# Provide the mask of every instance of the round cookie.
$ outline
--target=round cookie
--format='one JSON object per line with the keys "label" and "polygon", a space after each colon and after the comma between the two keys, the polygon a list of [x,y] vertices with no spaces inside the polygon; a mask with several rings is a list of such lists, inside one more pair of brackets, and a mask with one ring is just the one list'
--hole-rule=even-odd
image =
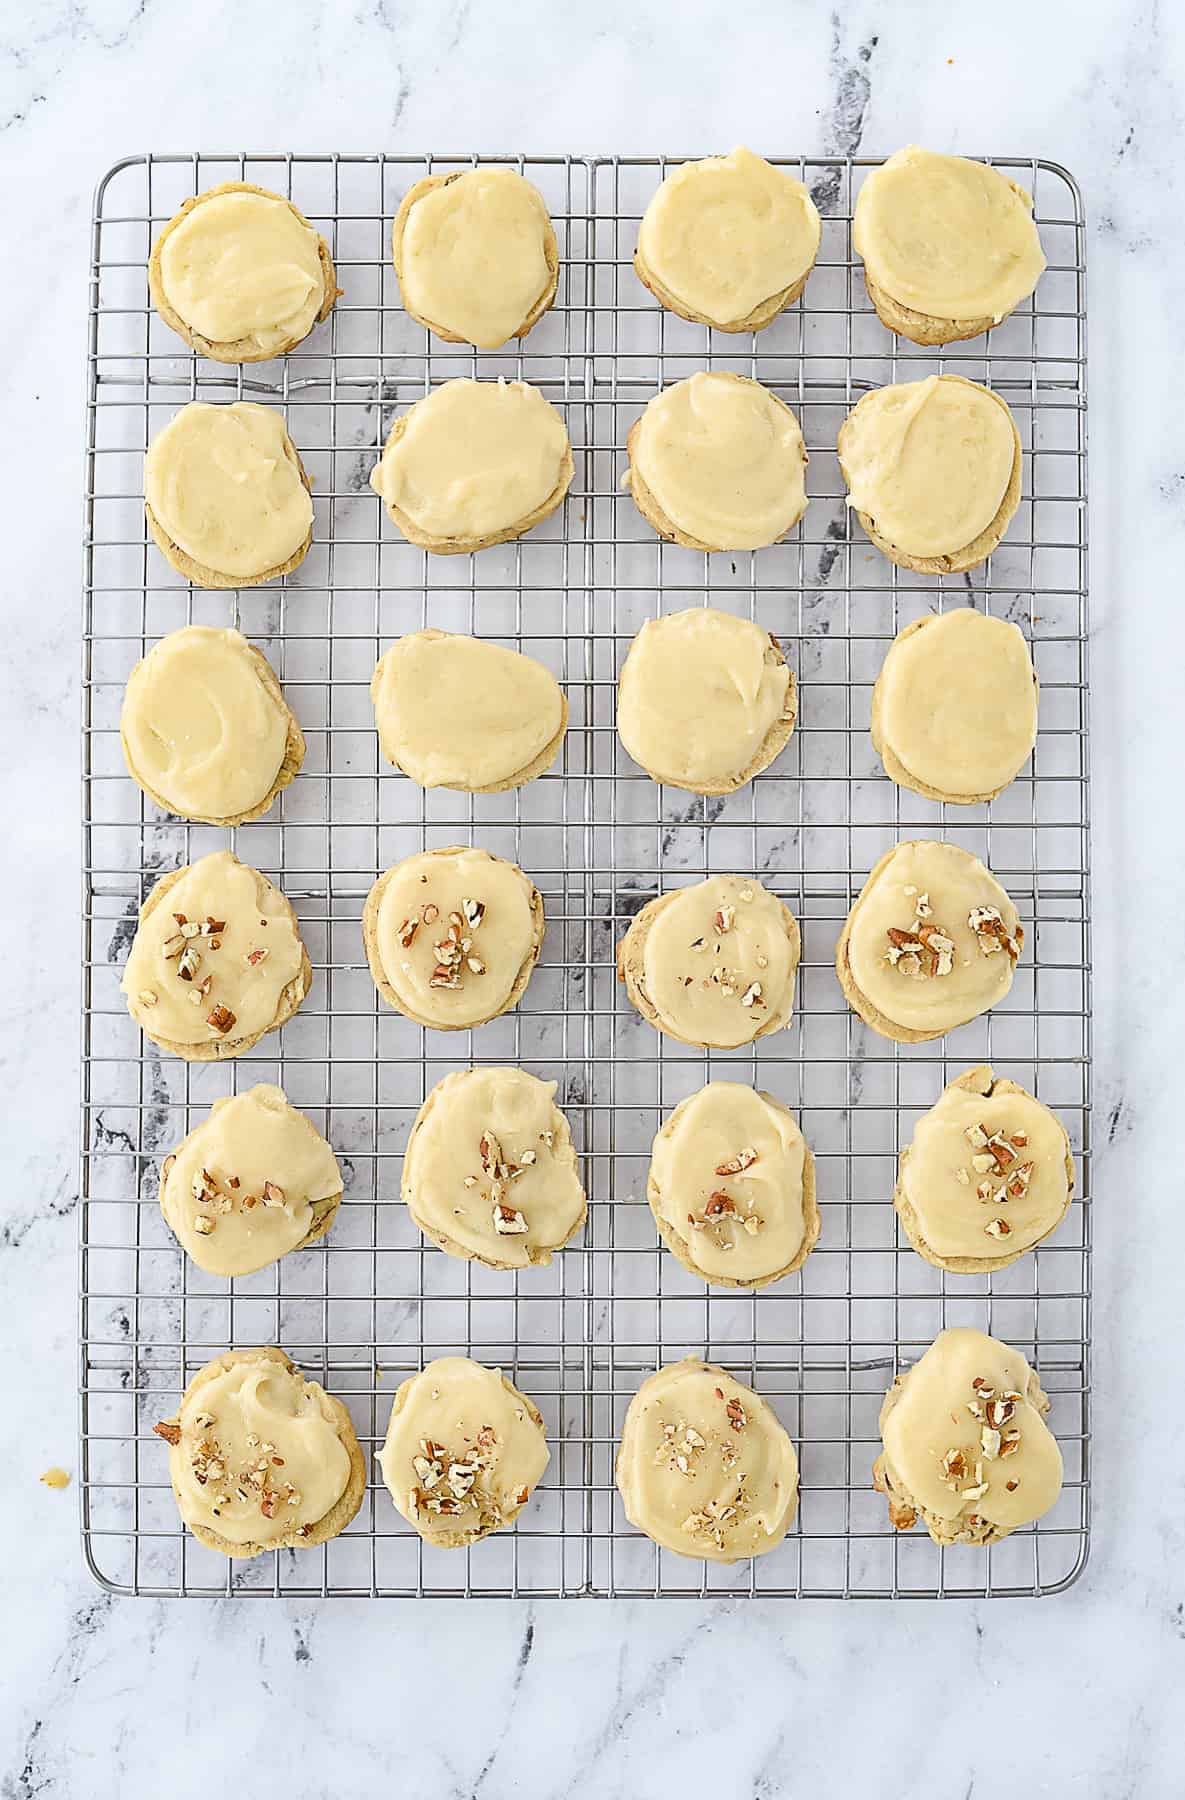
{"label": "round cookie", "polygon": [[290,902],[263,874],[222,850],[163,876],[143,903],[121,983],[132,1018],[151,1041],[188,1061],[222,1060],[243,1054],[267,1033],[283,1025],[298,1009],[311,986],[312,970]]}
{"label": "round cookie", "polygon": [[617,972],[634,1007],[658,1030],[685,1043],[704,1048],[736,1048],[788,1025],[792,1016],[794,984],[800,955],[800,929],[791,911],[753,877],[719,875],[660,896],[640,909],[617,948]]}
{"label": "round cookie", "polygon": [[924,574],[962,573],[985,561],[998,546],[1020,502],[1023,459],[1020,438],[1007,402],[989,389],[956,375],[940,375],[869,391],[846,417],[838,438],[839,461],[849,500],[868,536],[892,562]]}
{"label": "round cookie", "polygon": [[372,977],[386,1002],[419,1025],[440,1030],[466,1029],[485,1023],[519,1004],[539,956],[546,924],[541,894],[518,866],[481,849],[455,846],[418,853],[386,871],[371,888],[362,915],[363,938]]}
{"label": "round cookie", "polygon": [[535,186],[514,170],[485,167],[424,178],[407,191],[395,217],[392,238],[393,259],[405,309],[416,321],[449,342],[468,343],[489,351],[526,334],[555,301],[559,272],[558,245],[546,204]]}
{"label": "round cookie", "polygon": [[653,1140],[646,1195],[663,1241],[688,1271],[713,1285],[752,1289],[769,1284],[800,1268],[819,1238],[820,1219],[816,1196],[814,1159],[792,1114],[769,1094],[744,1084],[714,1080],[679,1104]]}
{"label": "round cookie", "polygon": [[894,1204],[914,1249],[934,1266],[962,1274],[988,1273],[1009,1265],[1053,1233],[1069,1209],[1074,1183],[1074,1161],[1067,1133],[1055,1115],[1024,1089],[982,1064],[955,1077],[915,1127],[912,1142],[900,1152]]}
{"label": "round cookie", "polygon": [[523,785],[550,768],[560,750],[568,720],[568,704],[562,689],[548,670],[533,658],[478,638],[429,628],[398,639],[379,661],[370,687],[383,756],[424,788],[443,787],[473,793],[500,793]]}
{"label": "round cookie", "polygon": [[700,372],[655,394],[628,434],[629,469],[625,478],[639,511],[660,537],[694,550],[713,551],[761,548],[777,542],[798,523],[806,509],[805,476],[807,457],[801,430],[792,409],[757,381],[728,372]]}
{"label": "round cookie", "polygon": [[858,194],[853,215],[852,244],[864,263],[866,286],[876,312],[886,327],[925,347],[973,338],[1001,321],[1034,290],[1045,265],[1029,194],[1000,172],[980,162],[906,146],[866,178]]}
{"label": "round cookie", "polygon": [[909,1371],[897,1376],[880,1410],[883,1450],[873,1466],[874,1487],[887,1497],[890,1522],[896,1530],[910,1530],[920,1516],[935,1544],[989,1545],[1046,1514],[1059,1498],[1063,1471],[1060,1450],[1044,1420],[1050,1403],[1023,1354],[971,1327],[944,1330]]}
{"label": "round cookie", "polygon": [[439,1358],[401,1384],[395,1395],[386,1440],[377,1460],[385,1483],[398,1511],[428,1543],[441,1548],[463,1548],[513,1523],[550,1462],[543,1419],[537,1407],[502,1372],[461,1356]]}
{"label": "round cookie", "polygon": [[797,708],[796,684],[776,639],[753,622],[710,608],[694,608],[648,621],[633,640],[618,680],[617,729],[627,752],[655,781],[705,795],[731,794],[771,764],[787,744],[794,728]]}
{"label": "round cookie", "polygon": [[562,503],[575,473],[568,433],[562,417],[538,389],[523,381],[456,379],[433,390],[394,421],[381,458],[369,477],[391,520],[408,541],[436,555],[464,554],[518,538],[553,513]]}
{"label": "round cookie", "polygon": [[158,807],[179,817],[220,826],[240,825],[262,816],[303,765],[305,740],[268,660],[236,630],[190,625],[168,634],[131,670],[121,711],[120,736],[129,775]]}
{"label": "round cookie", "polygon": [[822,223],[808,191],[800,181],[741,146],[728,154],[682,164],[667,175],[648,206],[640,226],[634,266],[639,278],[664,306],[681,317],[731,333],[761,330],[801,294],[818,253]]}
{"label": "round cookie", "polygon": [[186,1136],[162,1164],[159,1196],[162,1213],[185,1253],[207,1273],[228,1277],[250,1275],[324,1236],[332,1224],[343,1194],[342,1174],[330,1145],[307,1117],[291,1106],[280,1087],[260,1084],[244,1092],[215,1101],[206,1119]]}
{"label": "round cookie", "polygon": [[176,1414],[152,1428],[169,1446],[169,1474],[182,1520],[202,1544],[231,1558],[250,1558],[268,1550],[313,1547],[338,1535],[358,1513],[366,1487],[366,1465],[347,1408],[315,1382],[306,1380],[282,1350],[271,1346],[230,1351],[207,1364],[187,1386]]}
{"label": "round cookie", "polygon": [[1038,683],[1028,645],[1018,625],[960,606],[947,613],[924,615],[903,627],[890,646],[872,692],[871,738],[891,780],[929,799],[955,804],[988,802],[1010,784],[1032,752],[1038,731]]}
{"label": "round cookie", "polygon": [[793,1444],[768,1403],[722,1368],[690,1356],[647,1377],[628,1406],[615,1465],[616,1480],[628,1522],[663,1548],[684,1555],[725,1564],[767,1553],[782,1541],[798,1507],[798,1463]]}
{"label": "round cookie", "polygon": [[902,841],[878,860],[851,909],[836,945],[836,969],[850,1007],[879,1034],[898,1042],[927,1042],[979,1016],[1007,995],[1025,937],[1014,904],[980,859],[957,846],[926,840]]}
{"label": "round cookie", "polygon": [[278,409],[241,401],[216,406],[194,401],[181,408],[151,442],[145,457],[145,514],[152,536],[169,563],[192,583],[207,589],[241,588],[261,584],[293,571],[303,560],[313,540],[313,511],[307,476]]}
{"label": "round cookie", "polygon": [[188,200],[155,240],[147,269],[152,302],[167,325],[191,347],[215,362],[236,364],[264,361],[293,349],[331,312],[339,292],[329,246],[292,202],[253,184],[229,181]]}
{"label": "round cookie", "polygon": [[564,1246],[582,1226],[588,1210],[567,1119],[554,1102],[556,1083],[544,1082],[520,1068],[500,1066],[453,1071],[434,1087],[422,1105],[413,1126],[404,1157],[401,1194],[417,1227],[446,1253],[502,1271],[549,1264],[554,1251]]}

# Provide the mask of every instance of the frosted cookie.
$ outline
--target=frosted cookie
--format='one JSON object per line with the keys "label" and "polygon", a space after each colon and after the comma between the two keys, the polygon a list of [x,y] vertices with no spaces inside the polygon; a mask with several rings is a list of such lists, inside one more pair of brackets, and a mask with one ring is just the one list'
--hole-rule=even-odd
{"label": "frosted cookie", "polygon": [[207,1364],[187,1386],[176,1414],[152,1428],[169,1446],[169,1474],[182,1520],[202,1545],[234,1558],[249,1558],[268,1550],[312,1547],[338,1535],[358,1513],[366,1486],[366,1466],[347,1408],[315,1382],[305,1379],[283,1351],[271,1346],[230,1351]]}
{"label": "frosted cookie", "polygon": [[890,1522],[897,1530],[910,1530],[920,1516],[935,1544],[992,1544],[1048,1512],[1060,1494],[1063,1470],[1060,1449],[1044,1421],[1050,1402],[1021,1352],[972,1328],[944,1330],[910,1370],[896,1378],[880,1410],[883,1452],[874,1465],[874,1485],[888,1500]]}
{"label": "frosted cookie", "polygon": [[634,266],[639,278],[663,305],[685,319],[734,333],[760,330],[801,295],[821,244],[821,219],[804,184],[741,146],[728,154],[685,163],[666,176],[641,220]]}
{"label": "frosted cookie", "polygon": [[961,606],[942,615],[925,615],[905,626],[891,643],[872,693],[871,738],[891,780],[932,800],[963,804],[989,801],[1010,784],[1031,754],[1036,741],[1038,718],[1038,683],[1028,645],[1018,625]]}
{"label": "frosted cookie", "polygon": [[977,1066],[952,1079],[935,1105],[917,1122],[911,1143],[900,1152],[894,1205],[913,1246],[930,1264],[956,1273],[986,1273],[1006,1266],[1051,1235],[1069,1209],[1074,1183],[1074,1161],[1067,1133],[1055,1114],[1016,1083],[996,1076],[990,1066]]}
{"label": "frosted cookie", "polygon": [[667,1551],[728,1564],[772,1550],[782,1541],[798,1507],[798,1464],[793,1444],[768,1403],[721,1368],[691,1355],[648,1376],[628,1406],[615,1466],[616,1480],[628,1521]]}
{"label": "frosted cookie", "polygon": [[789,1025],[792,1013],[794,985],[800,954],[800,932],[792,912],[754,878],[723,874],[660,896],[640,909],[617,948],[617,970],[632,1004],[656,1029],[683,1042],[705,1048],[735,1048]]}
{"label": "frosted cookie", "polygon": [[428,1543],[444,1548],[463,1548],[513,1523],[548,1466],[549,1456],[543,1419],[537,1407],[496,1368],[488,1368],[463,1356],[439,1358],[400,1385],[394,1400],[386,1440],[377,1462],[397,1510]]}
{"label": "frosted cookie", "polygon": [[428,629],[399,638],[379,661],[370,687],[383,756],[424,788],[442,787],[477,793],[499,793],[523,785],[548,769],[559,753],[568,721],[567,698],[551,673],[537,660],[475,637]]}
{"label": "frosted cookie", "polygon": [[189,1061],[219,1060],[240,1055],[294,1014],[311,986],[312,970],[290,903],[261,873],[221,850],[161,877],[143,904],[121,983],[131,1016],[153,1043]]}
{"label": "frosted cookie", "polygon": [[837,439],[841,471],[849,490],[848,501],[869,537],[892,562],[928,575],[967,571],[985,560],[996,549],[1021,501],[1022,452],[1019,435],[1006,402],[987,388],[956,375],[941,375],[873,390],[863,396],[845,420]]}
{"label": "frosted cookie", "polygon": [[188,200],[155,240],[147,271],[152,301],[161,317],[187,344],[215,362],[237,364],[265,360],[293,349],[330,313],[339,292],[329,246],[292,202],[253,184],[230,181]]}
{"label": "frosted cookie", "polygon": [[217,406],[195,401],[181,408],[150,443],[145,460],[145,512],[151,535],[173,568],[200,587],[216,589],[255,586],[293,571],[304,558],[312,542],[313,512],[308,479],[279,410],[243,401]]}
{"label": "frosted cookie", "polygon": [[982,861],[956,845],[920,840],[899,843],[876,863],[849,914],[836,945],[836,967],[841,986],[852,1009],[880,1035],[901,1042],[923,1042],[941,1035],[987,1011],[1007,995],[1025,937],[1014,905]]}
{"label": "frosted cookie", "polygon": [[796,685],[777,641],[757,624],[711,608],[694,608],[648,621],[633,640],[618,681],[617,728],[627,752],[656,781],[701,794],[718,795],[734,792],[771,764],[790,739],[796,718]]}
{"label": "frosted cookie", "polygon": [[799,522],[806,508],[805,477],[807,458],[799,423],[790,408],[757,381],[728,372],[700,372],[655,394],[628,435],[628,485],[639,510],[659,536],[698,551],[753,549],[774,544]]}
{"label": "frosted cookie", "polygon": [[543,198],[535,186],[514,170],[487,167],[428,177],[414,184],[402,201],[393,225],[393,258],[404,306],[412,318],[447,341],[470,343],[482,349],[497,349],[511,339],[523,337],[553,304],[558,286],[559,260],[556,236]]}
{"label": "frosted cookie", "polygon": [[466,553],[519,538],[560,507],[575,471],[564,419],[539,390],[522,381],[457,379],[435,389],[395,420],[379,463],[369,480],[401,534],[422,549],[441,555]]}
{"label": "frosted cookie", "polygon": [[792,1114],[770,1095],[744,1084],[714,1080],[679,1104],[653,1140],[646,1194],[663,1241],[687,1270],[712,1284],[749,1288],[761,1287],[800,1268],[817,1241],[820,1228],[813,1157]]}
{"label": "frosted cookie", "polygon": [[1002,173],[982,163],[907,146],[866,177],[855,202],[852,230],[853,247],[864,263],[866,287],[879,318],[890,329],[922,345],[937,345],[977,336],[999,322],[1032,293],[1046,265],[1027,192]]}
{"label": "frosted cookie", "polygon": [[131,670],[119,719],[121,742],[129,775],[158,807],[177,816],[220,826],[240,825],[266,814],[280,791],[289,784],[304,762],[305,739],[267,659],[236,630],[190,625],[168,634]]}
{"label": "frosted cookie", "polygon": [[534,885],[518,866],[483,850],[458,846],[418,853],[386,871],[372,887],[363,910],[363,937],[372,977],[387,1003],[418,1024],[440,1030],[463,1029],[482,1024],[519,1004],[538,958],[545,929],[543,901]]}
{"label": "frosted cookie", "polygon": [[239,1094],[215,1101],[206,1120],[189,1133],[162,1164],[159,1199],[163,1215],[187,1255],[205,1272],[228,1277],[249,1275],[325,1235],[332,1223],[343,1195],[342,1173],[327,1141],[305,1115],[293,1108],[279,1086],[259,1085]]}
{"label": "frosted cookie", "polygon": [[587,1208],[568,1122],[554,1101],[556,1083],[542,1081],[519,1068],[500,1066],[452,1072],[432,1089],[416,1117],[404,1157],[401,1194],[418,1228],[449,1254],[502,1270],[545,1264],[583,1225]]}

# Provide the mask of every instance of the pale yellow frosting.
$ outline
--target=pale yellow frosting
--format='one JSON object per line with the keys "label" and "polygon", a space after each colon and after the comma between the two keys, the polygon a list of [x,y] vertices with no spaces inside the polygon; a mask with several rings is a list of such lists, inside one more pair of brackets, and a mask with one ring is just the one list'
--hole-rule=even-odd
{"label": "pale yellow frosting", "polygon": [[392,435],[369,480],[388,508],[399,508],[423,534],[440,539],[482,538],[513,527],[545,503],[562,483],[570,448],[565,422],[539,389],[520,381],[460,379],[444,383],[408,410],[401,435]]}
{"label": "pale yellow frosting", "polygon": [[421,786],[478,791],[521,780],[553,742],[557,752],[565,717],[564,695],[552,674],[536,660],[479,638],[428,629],[399,638],[380,660],[370,687],[383,754]]}
{"label": "pale yellow frosting", "polygon": [[1029,195],[1003,174],[982,163],[907,146],[867,177],[857,196],[852,229],[853,245],[875,285],[901,304],[932,317],[951,320],[1002,319],[1033,291],[1045,265]]}
{"label": "pale yellow frosting", "polygon": [[[250,1037],[267,1030],[277,1014],[283,991],[302,971],[302,947],[292,910],[284,895],[260,874],[227,851],[219,851],[188,865],[165,898],[138,926],[121,982],[132,1016],[155,1037],[186,1044]],[[222,1029],[224,1011],[233,1017]]]}
{"label": "pale yellow frosting", "polygon": [[653,1209],[688,1245],[690,1257],[708,1281],[721,1276],[739,1282],[762,1281],[789,1267],[801,1249],[805,1232],[804,1199],[805,1140],[789,1112],[749,1085],[715,1080],[679,1104],[653,1140],[648,1193]]}
{"label": "pale yellow frosting", "polygon": [[150,443],[145,462],[145,499],[164,533],[197,563],[226,577],[253,578],[286,563],[306,542],[313,523],[312,502],[281,412],[243,400],[218,406],[195,401],[184,406]]}
{"label": "pale yellow frosting", "polygon": [[813,263],[820,244],[821,220],[804,184],[741,146],[729,154],[683,164],[665,178],[649,205],[639,228],[638,249],[643,262],[675,299],[691,311],[724,326],[742,320],[768,300],[801,280]]}
{"label": "pale yellow frosting", "polygon": [[166,1219],[188,1256],[205,1271],[220,1276],[242,1276],[272,1264],[302,1242],[309,1232],[317,1206],[343,1191],[342,1175],[331,1147],[307,1117],[292,1107],[279,1087],[260,1084],[240,1094],[215,1101],[206,1120],[189,1133],[164,1164],[160,1203]]}
{"label": "pale yellow frosting", "polygon": [[[920,840],[900,843],[852,909],[847,958],[858,990],[890,1021],[908,1029],[941,1033],[974,1018],[1001,1000],[1011,987],[1015,957],[979,910],[995,913],[999,929],[1015,942],[1018,914],[1007,894],[979,859],[956,845]],[[917,938],[937,932],[941,941],[934,948],[937,972],[926,973],[929,959],[890,938],[890,930]]]}
{"label": "pale yellow frosting", "polygon": [[973,542],[995,518],[1010,482],[1017,452],[1011,417],[1007,407],[986,388],[957,376],[943,375],[873,390],[861,399],[841,428],[839,451],[841,468],[849,490],[848,505],[869,517],[880,536],[912,557],[935,557],[961,550]]}
{"label": "pale yellow frosting", "polygon": [[481,349],[496,349],[518,333],[552,281],[546,250],[552,235],[547,207],[539,191],[515,170],[481,167],[426,193],[414,203],[405,221],[400,256],[400,283],[406,306],[422,319]]}
{"label": "pale yellow frosting", "polygon": [[657,780],[694,790],[738,776],[752,763],[770,731],[785,715],[790,681],[789,669],[774,653],[769,633],[753,622],[710,608],[694,608],[648,621],[634,639],[621,672],[616,724],[626,750]]}
{"label": "pale yellow frosting", "polygon": [[1021,1353],[972,1328],[953,1328],[942,1332],[909,1372],[895,1399],[882,1410],[881,1425],[886,1460],[900,1487],[920,1506],[945,1521],[974,1517],[1010,1531],[1045,1514],[1057,1500],[1063,1477],[1060,1451],[1035,1402],[1040,1389],[1036,1377]]}
{"label": "pale yellow frosting", "polygon": [[729,1048],[750,1042],[773,1018],[780,1026],[790,1023],[797,959],[780,902],[754,878],[720,875],[671,893],[654,913],[646,933],[642,958],[642,987],[662,1019],[683,1039],[710,1047]]}
{"label": "pale yellow frosting", "polygon": [[806,508],[805,473],[807,459],[801,431],[793,412],[757,381],[725,373],[700,372],[661,391],[650,400],[639,422],[630,456],[635,470],[667,517],[686,535],[714,549],[752,549],[773,544],[798,522]]}
{"label": "pale yellow frosting", "polygon": [[121,734],[129,770],[181,817],[228,819],[247,812],[262,802],[272,788],[284,758],[288,735],[288,710],[265,685],[248,641],[235,630],[189,625],[172,632],[155,645],[129,676],[121,714]]}
{"label": "pale yellow frosting", "polygon": [[279,351],[308,335],[325,299],[319,235],[281,197],[247,192],[216,193],[190,210],[167,234],[160,251],[161,284],[168,303],[188,327],[211,343],[227,344],[247,340],[263,351]]}
{"label": "pale yellow frosting", "polygon": [[793,1444],[768,1403],[721,1368],[692,1355],[649,1376],[629,1402],[616,1463],[616,1479],[628,1521],[664,1548],[683,1555],[726,1563],[768,1552],[781,1542],[798,1506],[798,1466]]}
{"label": "pale yellow frosting", "polygon": [[449,1074],[433,1089],[417,1117],[404,1159],[402,1195],[418,1227],[446,1247],[500,1266],[524,1267],[551,1261],[551,1252],[567,1242],[584,1218],[586,1203],[567,1120],[554,1102],[556,1086],[515,1067],[478,1067]]}

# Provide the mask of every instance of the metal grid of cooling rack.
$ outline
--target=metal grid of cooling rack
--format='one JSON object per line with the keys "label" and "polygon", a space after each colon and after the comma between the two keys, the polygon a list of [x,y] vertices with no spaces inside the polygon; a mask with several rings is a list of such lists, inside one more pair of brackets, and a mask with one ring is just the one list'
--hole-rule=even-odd
{"label": "metal grid of cooling rack", "polygon": [[[822,252],[803,299],[755,339],[721,336],[661,312],[631,272],[637,219],[671,159],[195,155],[127,158],[98,187],[91,278],[83,673],[84,859],[81,1282],[82,1531],[89,1568],[111,1590],[154,1594],[970,1596],[1056,1592],[1084,1567],[1089,1536],[1089,968],[1084,220],[1074,181],[1054,164],[995,159],[1032,191],[1049,265],[1033,300],[988,336],[935,354],[892,339],[872,314],[849,240],[852,200],[871,159],[785,159],[811,187],[824,219]],[[275,1341],[349,1404],[366,1451],[381,1445],[393,1389],[428,1356],[461,1350],[505,1367],[544,1411],[553,1462],[517,1528],[460,1553],[424,1547],[376,1481],[351,1529],[324,1547],[229,1565],[181,1531],[153,1425],[202,1363],[228,1346]],[[882,1392],[942,1326],[973,1322],[1017,1344],[1040,1370],[1067,1465],[1063,1498],[1047,1518],[985,1553],[892,1533],[870,1479]],[[584,1156],[591,1211],[585,1233],[547,1269],[500,1275],[426,1249],[397,1200],[400,1152],[423,1094],[454,1065],[518,1061],[554,1081]],[[1001,549],[969,578],[924,579],[890,566],[847,520],[833,442],[844,413],[867,387],[945,369],[985,381],[1008,398],[1024,441],[1024,501]],[[140,1039],[117,988],[138,905],[160,873],[224,843],[277,880],[296,908],[316,979],[298,1016],[236,1064],[187,1066]],[[612,1487],[612,1457],[626,1404],[648,1371],[693,1350],[725,1363],[770,1399],[800,1449],[802,1507],[783,1547],[731,1570],[674,1558],[628,1528]],[[906,835],[944,836],[983,855],[1019,904],[1028,946],[1006,1004],[934,1045],[894,1046],[868,1032],[846,1008],[832,969],[835,935],[868,869],[887,845]],[[710,1076],[756,1079],[795,1109],[817,1158],[823,1237],[800,1274],[754,1296],[705,1289],[658,1247],[644,1192],[648,1146],[663,1114]],[[117,731],[127,672],[163,633],[188,621],[237,625],[272,658],[309,741],[305,769],[266,819],[227,834],[160,816],[125,776]],[[1079,1169],[1075,1203],[1053,1241],[992,1278],[947,1277],[913,1254],[890,1205],[897,1147],[952,1073],[983,1059],[1028,1085],[1065,1120]],[[426,558],[386,525],[365,480],[395,413],[442,379],[468,373],[522,377],[542,387],[567,418],[578,474],[562,511],[521,542],[465,558]],[[626,757],[614,733],[615,677],[632,634],[655,611],[708,602],[756,618],[779,636],[799,677],[799,726],[779,762],[735,797],[705,801],[653,785]],[[543,892],[549,925],[541,964],[518,1011],[470,1034],[424,1033],[378,1002],[361,952],[360,905],[378,871],[414,849],[474,840],[523,864]],[[707,365],[759,376],[799,414],[811,459],[807,517],[786,543],[752,554],[701,556],[658,542],[618,488],[627,429],[656,388]],[[990,807],[940,808],[886,781],[867,737],[871,687],[888,642],[919,611],[967,603],[1016,619],[1029,637],[1041,682],[1041,733],[1032,763]],[[237,595],[194,591],[167,567],[143,529],[141,456],[150,437],[183,401],[240,397],[279,404],[314,483],[315,545],[293,576]],[[282,361],[233,370],[191,356],[150,310],[144,270],[152,237],[188,195],[226,179],[248,179],[291,195],[331,242],[344,296],[327,323]],[[380,762],[367,688],[375,660],[395,635],[431,622],[523,648],[564,681],[572,716],[560,764],[523,790],[491,798],[422,792]],[[789,902],[804,928],[797,1015],[790,1030],[741,1053],[700,1054],[653,1034],[616,989],[611,954],[629,919],[654,892],[726,868],[754,872]],[[276,1080],[331,1138],[346,1175],[344,1202],[328,1240],[244,1281],[217,1282],[186,1263],[156,1207],[159,1162],[216,1097],[259,1080]],[[400,196],[421,174],[485,161],[516,166],[544,191],[561,243],[558,303],[520,346],[482,354],[431,339],[401,311],[387,236]]]}

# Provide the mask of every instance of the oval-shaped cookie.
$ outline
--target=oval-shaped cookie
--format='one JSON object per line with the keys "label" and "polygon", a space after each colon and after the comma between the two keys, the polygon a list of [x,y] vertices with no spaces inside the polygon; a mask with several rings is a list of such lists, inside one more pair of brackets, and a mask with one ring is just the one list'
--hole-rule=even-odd
{"label": "oval-shaped cookie", "polygon": [[958,846],[926,840],[899,843],[876,863],[849,914],[837,943],[835,967],[850,1007],[880,1035],[901,1042],[921,1042],[938,1037],[993,1007],[1008,993],[1025,937],[1013,902],[980,860]]}
{"label": "oval-shaped cookie", "polygon": [[1045,1422],[1050,1403],[1022,1353],[971,1327],[944,1330],[911,1369],[896,1378],[880,1410],[883,1452],[874,1465],[874,1485],[888,1500],[890,1522],[898,1530],[908,1530],[921,1518],[935,1544],[988,1545],[1046,1514],[1059,1498],[1063,1471],[1060,1450]]}
{"label": "oval-shaped cookie", "polygon": [[478,638],[428,629],[399,638],[379,661],[370,687],[381,747],[388,760],[424,788],[441,787],[476,793],[499,793],[525,784],[548,769],[558,755],[568,720],[567,698],[551,673],[535,659]]}
{"label": "oval-shaped cookie", "polygon": [[542,1413],[498,1368],[488,1368],[464,1356],[439,1358],[401,1384],[395,1395],[385,1445],[377,1458],[385,1484],[398,1511],[426,1541],[440,1548],[462,1548],[513,1523],[549,1464],[549,1455]]}
{"label": "oval-shaped cookie", "polygon": [[499,1271],[545,1264],[583,1226],[587,1207],[568,1121],[555,1103],[556,1083],[542,1081],[521,1068],[499,1066],[452,1072],[430,1091],[415,1120],[404,1157],[401,1194],[418,1228],[451,1256],[478,1260]]}
{"label": "oval-shaped cookie", "polygon": [[666,1550],[719,1563],[730,1563],[769,1552],[782,1541],[798,1507],[798,1464],[793,1444],[768,1403],[722,1368],[691,1355],[648,1376],[628,1405],[615,1466],[616,1480],[628,1522]]}
{"label": "oval-shaped cookie", "polygon": [[617,948],[617,970],[632,1004],[657,1029],[683,1042],[706,1048],[735,1048],[788,1025],[792,1016],[794,985],[800,953],[800,929],[791,911],[753,877],[722,875],[660,896],[640,909]]}

